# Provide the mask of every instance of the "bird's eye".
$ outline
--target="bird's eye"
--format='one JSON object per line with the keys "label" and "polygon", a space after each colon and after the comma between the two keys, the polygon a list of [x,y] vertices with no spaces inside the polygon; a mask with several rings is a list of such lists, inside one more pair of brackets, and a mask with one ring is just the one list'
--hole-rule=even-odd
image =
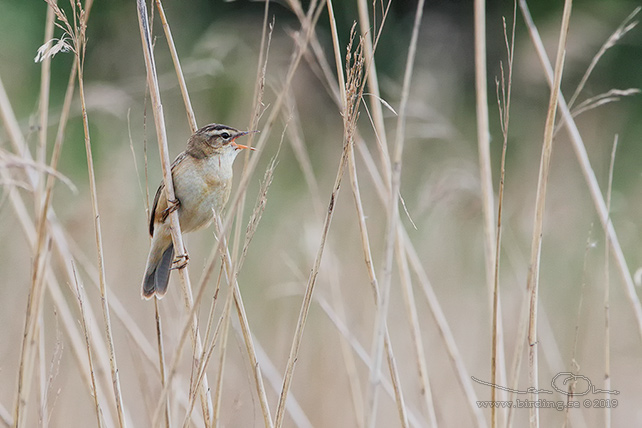
{"label": "bird's eye", "polygon": [[226,132],[224,132],[220,134],[221,137],[226,140],[230,138],[230,134]]}

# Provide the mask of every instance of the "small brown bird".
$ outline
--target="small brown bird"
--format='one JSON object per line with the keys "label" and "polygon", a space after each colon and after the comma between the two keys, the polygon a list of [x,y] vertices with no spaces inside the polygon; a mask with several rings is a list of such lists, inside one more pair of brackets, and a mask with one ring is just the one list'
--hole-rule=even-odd
{"label": "small brown bird", "polygon": [[149,230],[152,240],[142,287],[142,298],[149,299],[155,295],[160,298],[166,294],[171,267],[174,257],[174,249],[170,231],[171,227],[168,218],[170,212],[177,209],[182,233],[186,233],[207,227],[214,218],[214,213],[219,216],[229,197],[232,185],[233,163],[240,150],[253,148],[235,143],[236,139],[249,133],[219,124],[210,124],[200,129],[189,138],[186,150],[178,155],[171,166],[172,176],[176,199],[168,204],[164,183],[159,186],[155,196],[149,222]]}

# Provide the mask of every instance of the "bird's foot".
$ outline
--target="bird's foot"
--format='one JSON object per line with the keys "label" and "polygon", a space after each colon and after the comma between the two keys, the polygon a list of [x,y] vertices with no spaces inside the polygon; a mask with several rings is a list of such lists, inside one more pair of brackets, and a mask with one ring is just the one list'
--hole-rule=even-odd
{"label": "bird's foot", "polygon": [[180,200],[177,198],[172,200],[168,200],[168,204],[167,208],[163,210],[162,214],[162,218],[164,222],[170,214],[175,211],[180,207]]}
{"label": "bird's foot", "polygon": [[173,262],[172,270],[178,269],[182,269],[186,267],[188,263],[189,259],[189,257],[187,253],[184,254],[176,256]]}

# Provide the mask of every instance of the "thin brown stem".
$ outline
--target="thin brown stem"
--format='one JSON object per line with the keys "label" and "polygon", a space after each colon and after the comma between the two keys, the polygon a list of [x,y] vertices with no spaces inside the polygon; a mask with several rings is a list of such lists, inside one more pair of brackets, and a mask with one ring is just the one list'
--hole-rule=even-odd
{"label": "thin brown stem", "polygon": [[[145,0],[137,0],[137,10],[147,74],[147,80],[150,90],[150,98],[152,103],[157,136],[162,163],[163,177],[168,200],[175,200],[175,196],[172,178],[168,148],[165,123],[151,41],[151,37]],[[176,254],[180,256],[186,255],[177,211],[173,211],[169,215],[172,239]],[[208,379],[204,377],[200,391],[202,412],[207,427],[211,425],[213,409]],[[194,304],[187,266],[183,268],[178,270],[180,275],[185,306],[190,314]],[[193,347],[196,355],[200,355],[203,349],[196,317],[190,317]]]}
{"label": "thin brown stem", "polygon": [[[566,0],[564,8],[557,53],[555,68],[555,74],[550,96],[545,127],[545,131],[539,172],[531,250],[531,256],[527,284],[527,288],[529,295],[529,328],[528,332],[529,354],[529,383],[534,390],[538,390],[538,348],[537,317],[540,267],[545,205],[555,122],[560,88],[563,71],[567,37],[572,5],[572,0]],[[539,409],[534,407],[530,409],[530,424],[532,428],[539,427]],[[533,401],[537,400],[537,394],[529,395]]]}

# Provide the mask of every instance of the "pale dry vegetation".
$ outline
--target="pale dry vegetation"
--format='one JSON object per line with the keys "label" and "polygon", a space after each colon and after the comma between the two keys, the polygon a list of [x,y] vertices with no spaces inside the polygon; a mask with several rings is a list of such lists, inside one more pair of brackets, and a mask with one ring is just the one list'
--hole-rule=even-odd
{"label": "pale dry vegetation", "polygon": [[[15,67],[0,65],[0,352],[0,424],[6,426],[233,427],[626,426],[641,425],[642,309],[639,292],[641,190],[638,91],[626,68],[640,66],[635,58],[608,62],[621,49],[640,53],[639,10],[617,5],[606,19],[569,1],[540,25],[523,0],[488,18],[483,1],[474,1],[474,29],[465,33],[438,8],[419,1],[397,8],[392,1],[247,3],[248,11],[213,2],[201,11],[159,1],[114,3],[46,0],[41,44],[26,55],[34,64],[4,46]],[[164,300],[141,300],[140,285],[148,249],[147,212],[159,179],[170,180],[169,165],[194,130],[212,121],[259,131],[248,138],[257,151],[240,155],[235,165],[234,189],[225,213],[208,229],[184,237],[174,226],[176,254],[190,253],[187,268],[174,271]],[[578,402],[579,408],[485,408],[484,400]],[[21,91],[19,73],[27,67],[39,67],[38,90]],[[213,15],[207,26],[187,25],[197,14]],[[96,13],[118,14],[92,29]],[[7,17],[19,9],[7,6]]]}

